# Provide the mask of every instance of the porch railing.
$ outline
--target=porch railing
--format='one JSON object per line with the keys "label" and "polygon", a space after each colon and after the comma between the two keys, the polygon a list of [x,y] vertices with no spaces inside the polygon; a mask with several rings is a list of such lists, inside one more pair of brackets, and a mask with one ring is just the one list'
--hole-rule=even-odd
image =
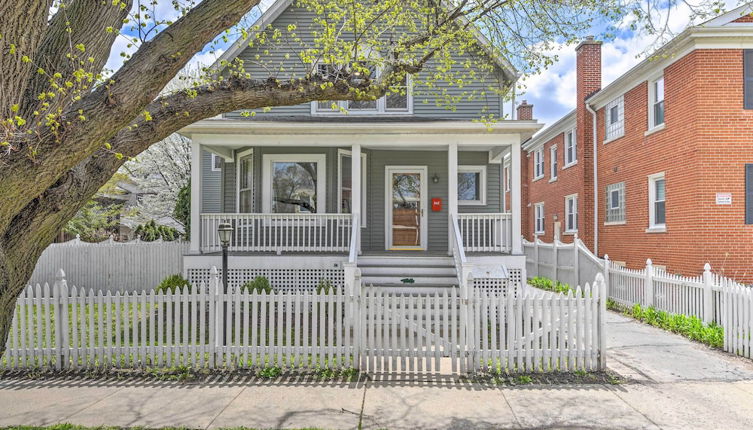
{"label": "porch railing", "polygon": [[233,226],[234,232],[229,248],[230,251],[267,252],[349,252],[353,221],[351,214],[295,214],[219,213],[219,214],[201,214],[201,250],[210,252],[222,250],[216,230],[221,222],[228,222]]}
{"label": "porch railing", "polygon": [[512,239],[512,218],[511,213],[490,213],[486,214],[474,213],[463,213],[458,215],[459,228],[465,250],[469,252],[502,252],[506,253],[511,251]]}

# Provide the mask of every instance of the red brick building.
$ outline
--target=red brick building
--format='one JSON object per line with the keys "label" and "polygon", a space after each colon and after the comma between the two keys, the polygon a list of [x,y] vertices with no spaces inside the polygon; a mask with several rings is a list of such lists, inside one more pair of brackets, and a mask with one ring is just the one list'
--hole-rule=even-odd
{"label": "red brick building", "polygon": [[591,250],[633,268],[643,267],[647,258],[673,272],[695,276],[708,261],[714,270],[746,282],[753,282],[753,21],[749,4],[684,32],[605,88],[601,87],[601,43],[588,38],[577,47],[577,108],[523,145],[523,233],[529,241],[536,235],[549,242],[556,235],[568,243],[577,234]]}

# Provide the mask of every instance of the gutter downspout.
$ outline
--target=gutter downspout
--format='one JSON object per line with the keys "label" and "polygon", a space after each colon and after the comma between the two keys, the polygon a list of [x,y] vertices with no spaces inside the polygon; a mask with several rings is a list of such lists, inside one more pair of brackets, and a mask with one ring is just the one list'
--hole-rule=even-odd
{"label": "gutter downspout", "polygon": [[598,256],[598,236],[599,238],[598,229],[599,225],[598,218],[598,161],[597,153],[598,149],[597,124],[597,114],[590,104],[584,101],[586,109],[592,114],[593,153],[593,175],[594,209],[593,213],[594,221],[594,235],[593,254]]}

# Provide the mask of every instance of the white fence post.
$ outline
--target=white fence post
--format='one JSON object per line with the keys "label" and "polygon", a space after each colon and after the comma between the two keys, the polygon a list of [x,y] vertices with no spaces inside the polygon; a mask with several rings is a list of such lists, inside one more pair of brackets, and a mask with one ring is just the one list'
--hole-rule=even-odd
{"label": "white fence post", "polygon": [[[55,363],[56,370],[60,370],[62,367],[62,354],[65,335],[63,329],[63,315],[62,317],[63,308],[61,304],[61,292],[63,283],[65,283],[65,274],[63,269],[59,269],[57,273],[53,287],[54,322],[55,326],[55,341],[54,345]],[[66,320],[67,318],[67,306],[66,308]]]}
{"label": "white fence post", "polygon": [[535,272],[534,276],[539,276],[540,272],[540,267],[539,269],[540,261],[539,256],[538,235],[534,235],[533,239],[534,247]]}
{"label": "white fence post", "polygon": [[577,232],[574,236],[573,245],[573,265],[575,285],[581,285],[580,281],[579,264],[579,244],[580,240],[578,237]]}
{"label": "white fence post", "polygon": [[712,288],[713,284],[713,275],[711,271],[711,267],[709,263],[704,264],[703,281],[703,321],[707,324],[713,321],[714,317],[713,300],[713,292]]}
{"label": "white fence post", "polygon": [[598,290],[598,298],[599,302],[598,307],[598,324],[597,328],[599,332],[598,342],[599,342],[599,357],[598,370],[606,370],[606,357],[607,353],[606,338],[606,313],[607,289],[604,277],[600,274],[597,274],[595,280]]}
{"label": "white fence post", "polygon": [[610,269],[611,265],[608,254],[604,254],[603,274],[604,282],[607,289],[608,292],[609,290],[610,276]]}
{"label": "white fence post", "polygon": [[558,249],[557,242],[558,242],[555,238],[552,243],[553,265],[553,278],[552,278],[555,282],[559,279],[558,276]]}
{"label": "white fence post", "polygon": [[652,307],[654,303],[654,284],[653,286],[654,268],[650,257],[646,262],[645,274],[644,293],[644,305],[647,307]]}
{"label": "white fence post", "polygon": [[214,368],[216,364],[221,364],[221,357],[218,353],[218,339],[221,339],[221,335],[218,335],[223,326],[222,313],[222,304],[218,301],[220,289],[221,288],[219,274],[215,265],[210,270],[209,289],[208,293],[209,303],[209,321],[210,325],[209,330],[209,367]]}
{"label": "white fence post", "polygon": [[[353,353],[352,362],[355,369],[360,369],[359,360],[361,344],[360,333],[360,302],[361,284],[360,271],[355,263],[345,263],[344,268],[345,296],[348,301],[345,314],[344,326],[346,338],[349,333],[353,333],[352,343]],[[346,356],[350,352],[346,350]]]}

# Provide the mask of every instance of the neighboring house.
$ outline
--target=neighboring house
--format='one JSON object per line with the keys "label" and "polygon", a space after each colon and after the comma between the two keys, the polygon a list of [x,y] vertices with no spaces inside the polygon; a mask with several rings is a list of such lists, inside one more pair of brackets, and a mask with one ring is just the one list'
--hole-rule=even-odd
{"label": "neighboring house", "polygon": [[547,242],[558,236],[567,243],[577,234],[593,252],[635,268],[644,267],[647,257],[674,272],[698,275],[707,261],[717,271],[744,281],[753,281],[753,24],[750,4],[687,30],[606,87],[601,89],[601,43],[588,38],[577,47],[577,108],[522,145],[527,162],[523,166],[523,232],[530,241],[535,234]]}
{"label": "neighboring house", "polygon": [[[317,102],[287,107],[277,107],[250,117],[235,111],[185,127],[180,133],[192,139],[192,184],[201,184],[192,188],[191,254],[184,257],[188,273],[220,265],[218,231],[219,223],[229,221],[235,229],[230,248],[230,269],[241,271],[250,268],[306,269],[317,270],[341,268],[356,255],[366,283],[395,284],[408,277],[418,284],[457,285],[456,266],[452,260],[455,216],[464,249],[470,261],[496,264],[524,277],[525,261],[521,248],[520,177],[520,145],[542,126],[532,119],[499,121],[490,128],[474,120],[485,114],[503,115],[503,98],[496,94],[459,101],[451,111],[408,81],[406,95],[392,95],[374,102],[340,102],[350,110],[347,115],[331,108],[331,102]],[[283,31],[293,24],[302,38],[309,37],[312,15],[287,0],[277,1],[259,20]],[[476,53],[494,64],[494,73],[479,74],[478,80],[461,89],[447,87],[452,96],[491,85],[508,89],[518,75],[506,61],[492,59],[481,51]],[[267,47],[251,47],[240,39],[220,60],[250,59]],[[507,153],[512,172],[512,204],[502,207],[502,161]],[[250,60],[243,63],[255,77],[263,73]]]}

